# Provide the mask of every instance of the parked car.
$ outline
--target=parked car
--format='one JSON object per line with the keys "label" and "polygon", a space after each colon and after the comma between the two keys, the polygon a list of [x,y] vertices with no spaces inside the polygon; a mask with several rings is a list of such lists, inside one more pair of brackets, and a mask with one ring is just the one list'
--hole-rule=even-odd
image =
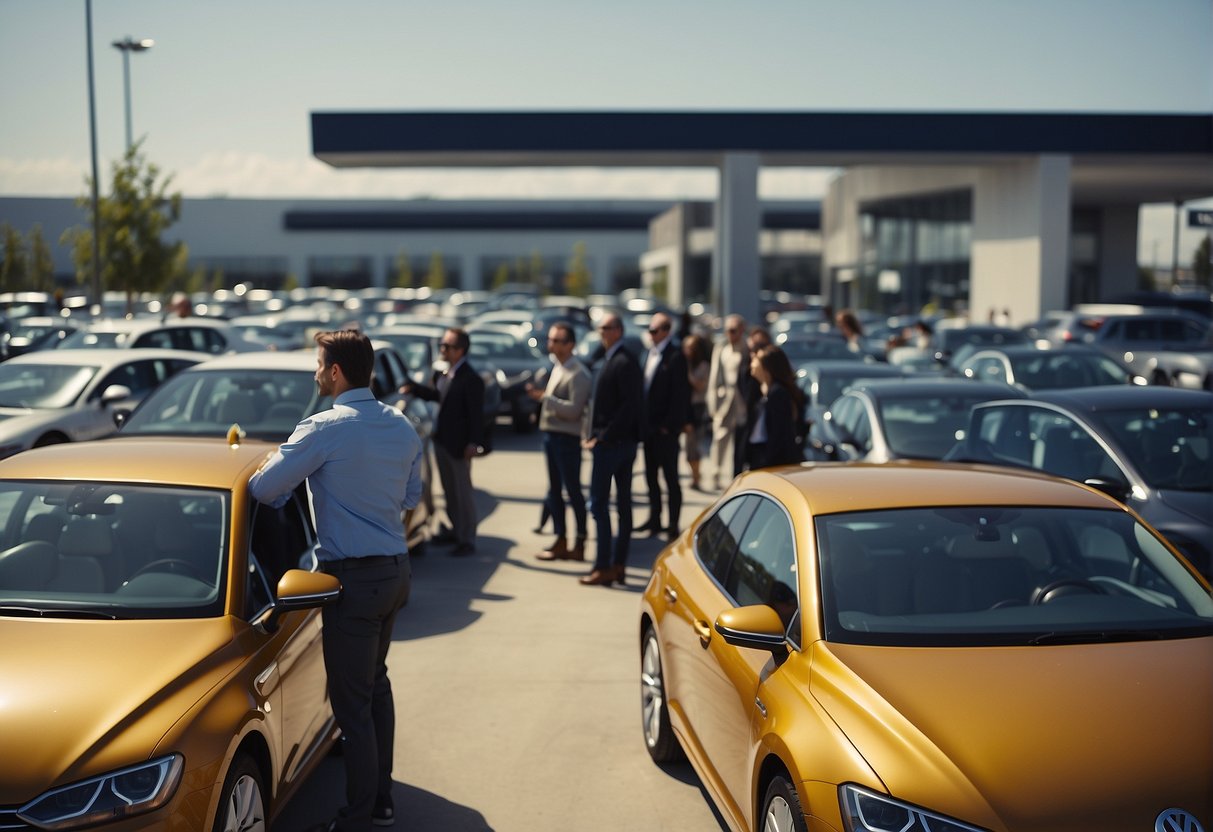
{"label": "parked car", "polygon": [[468,359],[476,369],[492,367],[500,392],[499,414],[509,415],[514,431],[521,433],[533,430],[537,425],[539,404],[526,393],[526,385],[544,386],[551,362],[545,351],[538,346],[538,337],[525,330],[510,327],[483,325],[469,333],[470,341]]}
{"label": "parked car", "polygon": [[728,828],[745,832],[832,830],[871,832],[1092,830],[1122,832],[1162,828],[1171,811],[1193,830],[1210,817],[1213,755],[1209,701],[1213,700],[1213,597],[1204,583],[1155,530],[1108,496],[1057,478],[980,466],[903,462],[880,466],[822,463],[745,473],[656,560],[637,616],[642,737],[654,761],[687,758]]}
{"label": "parked car", "polygon": [[882,363],[870,363],[853,360],[822,360],[802,364],[796,368],[797,382],[806,397],[805,420],[810,430],[812,425],[823,420],[832,403],[838,399],[849,386],[864,381],[881,378],[903,378],[911,373],[900,367]]}
{"label": "parked car", "polygon": [[319,607],[337,599],[342,588],[335,577],[316,572],[316,538],[303,487],[279,510],[256,504],[247,493],[247,481],[274,446],[250,440],[231,447],[221,438],[185,440],[147,439],[36,449],[0,462],[0,639],[5,645],[5,671],[0,677],[0,733],[9,752],[0,757],[0,821],[9,829],[267,829],[339,737],[326,694]]}
{"label": "parked car", "polygon": [[1089,388],[1035,393],[1029,400],[975,405],[963,441],[948,458],[1032,468],[1095,485],[1130,506],[1162,533],[1206,575],[1213,574],[1213,393],[1154,387]]}
{"label": "parked car", "polygon": [[942,364],[954,366],[954,360],[964,359],[964,352],[983,347],[1028,343],[1030,337],[1020,330],[996,325],[974,324],[963,326],[938,326],[929,338],[927,349],[932,351],[936,361]]}
{"label": "parked car", "polygon": [[37,446],[102,438],[117,430],[114,412],[133,407],[161,384],[182,370],[209,359],[208,355],[183,351],[152,349],[110,350],[57,350],[41,351],[15,357],[0,365],[0,459]]}
{"label": "parked car", "polygon": [[1151,311],[1131,314],[1086,315],[1078,319],[1062,334],[1066,341],[1088,344],[1129,367],[1136,374],[1145,376],[1150,370],[1151,359],[1160,352],[1187,352],[1205,343],[1209,336],[1210,324],[1209,320],[1193,313],[1178,311]]}
{"label": "parked car", "polygon": [[1077,346],[1043,349],[1030,345],[1013,345],[995,349],[981,349],[956,364],[957,375],[970,379],[1010,384],[1026,391],[1131,384],[1147,385],[1146,378],[1133,374],[1124,365],[1097,350]]}
{"label": "parked car", "polygon": [[962,436],[968,424],[970,408],[977,403],[1000,399],[1025,397],[1025,393],[1009,385],[954,379],[875,379],[854,385],[834,402],[820,420],[812,426],[808,442],[812,452],[827,459],[883,463],[895,459],[942,459]]}
{"label": "parked car", "polygon": [[246,340],[227,321],[201,317],[159,319],[152,317],[125,319],[111,319],[96,321],[61,340],[57,345],[58,349],[113,348],[143,348],[152,347],[191,350],[215,355],[232,352],[244,352],[262,350],[263,346]]}
{"label": "parked car", "polygon": [[1166,385],[1191,389],[1201,389],[1213,391],[1213,328],[1211,328],[1204,341],[1199,344],[1188,346],[1183,351],[1162,350],[1154,352],[1147,360],[1144,371],[1146,376],[1153,384]]}
{"label": "parked car", "polygon": [[[235,423],[247,438],[278,444],[287,440],[297,424],[306,417],[333,406],[331,398],[319,395],[315,381],[316,351],[243,353],[219,357],[181,374],[151,396],[140,407],[124,415],[121,428],[112,442],[132,437],[224,437]],[[390,364],[395,352],[382,342],[377,349],[372,389],[380,400],[400,408],[416,429],[423,444],[423,497],[420,505],[405,517],[406,537],[415,554],[428,538],[430,521],[434,515],[433,474],[429,450],[433,425],[432,413],[426,402],[398,393],[403,367]]]}
{"label": "parked car", "polygon": [[8,357],[14,356],[45,349],[54,349],[60,341],[80,328],[79,321],[59,316],[34,316],[9,321],[7,341],[5,347]]}

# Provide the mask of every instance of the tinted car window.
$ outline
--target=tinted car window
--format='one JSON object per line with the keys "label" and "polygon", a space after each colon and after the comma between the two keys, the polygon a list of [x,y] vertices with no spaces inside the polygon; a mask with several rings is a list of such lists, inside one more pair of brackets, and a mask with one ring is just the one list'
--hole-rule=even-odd
{"label": "tinted car window", "polygon": [[739,605],[766,604],[778,611],[786,629],[798,608],[795,550],[790,522],[782,508],[771,499],[760,498],[755,510],[740,539],[736,554],[729,567],[724,584],[725,589]]}
{"label": "tinted car window", "polygon": [[718,575],[728,564],[735,550],[742,531],[756,506],[757,498],[752,496],[742,496],[729,501],[710,519],[703,525],[697,537],[696,550],[700,560],[711,574]]}

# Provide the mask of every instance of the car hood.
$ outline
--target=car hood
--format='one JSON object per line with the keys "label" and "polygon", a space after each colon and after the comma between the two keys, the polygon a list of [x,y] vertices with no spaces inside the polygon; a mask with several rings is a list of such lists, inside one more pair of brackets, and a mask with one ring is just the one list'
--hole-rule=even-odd
{"label": "car hood", "polygon": [[814,653],[811,690],[894,797],[988,828],[1111,832],[1152,828],[1158,814],[1169,807],[1183,808],[1209,824],[1213,808],[1213,637],[1158,642],[1030,647],[966,648],[870,647],[819,643]]}
{"label": "car hood", "polygon": [[0,805],[21,805],[54,785],[74,781],[148,759],[166,732],[209,690],[239,663],[238,632],[232,619],[121,621],[1,618],[0,640],[4,645],[4,671],[0,675],[0,733],[6,753],[0,755]]}

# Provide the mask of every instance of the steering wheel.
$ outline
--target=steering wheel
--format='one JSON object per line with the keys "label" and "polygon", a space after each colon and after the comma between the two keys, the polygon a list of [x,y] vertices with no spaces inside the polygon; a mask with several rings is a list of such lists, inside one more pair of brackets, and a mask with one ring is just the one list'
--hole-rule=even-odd
{"label": "steering wheel", "polygon": [[1068,577],[1052,581],[1039,588],[1034,592],[1030,604],[1035,605],[1042,605],[1062,596],[1071,594],[1076,591],[1103,595],[1107,594],[1107,590],[1102,586],[1084,578]]}
{"label": "steering wheel", "polygon": [[1009,598],[998,601],[986,609],[993,610],[1024,605],[1024,601],[1017,598]]}
{"label": "steering wheel", "polygon": [[152,561],[137,569],[130,577],[128,581],[132,580],[146,573],[155,572],[165,572],[177,574],[184,574],[201,582],[209,584],[212,582],[201,571],[198,567],[186,560],[177,558],[166,558]]}

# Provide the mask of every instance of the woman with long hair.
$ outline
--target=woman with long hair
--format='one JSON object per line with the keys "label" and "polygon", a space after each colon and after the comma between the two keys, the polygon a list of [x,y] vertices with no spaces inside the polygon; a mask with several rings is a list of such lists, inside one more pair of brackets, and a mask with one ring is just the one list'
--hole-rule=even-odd
{"label": "woman with long hair", "polygon": [[801,428],[804,416],[805,397],[796,382],[795,374],[785,353],[777,347],[769,346],[760,349],[751,356],[750,372],[760,386],[762,396],[755,411],[755,417],[749,429],[746,453],[747,467],[753,469],[800,462],[804,460],[803,448],[800,442]]}
{"label": "woman with long hair", "polygon": [[697,334],[690,334],[681,342],[682,350],[686,359],[688,378],[691,390],[689,421],[684,428],[684,448],[687,461],[692,473],[691,487],[695,490],[701,490],[700,464],[704,445],[710,433],[710,422],[707,411],[706,394],[709,380],[711,352],[707,339]]}

